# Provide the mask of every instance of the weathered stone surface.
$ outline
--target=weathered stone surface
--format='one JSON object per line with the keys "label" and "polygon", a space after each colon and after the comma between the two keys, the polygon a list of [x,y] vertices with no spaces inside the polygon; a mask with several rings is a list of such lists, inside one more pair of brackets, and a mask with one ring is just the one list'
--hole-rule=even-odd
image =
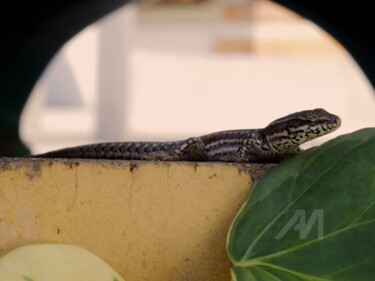
{"label": "weathered stone surface", "polygon": [[0,164],[0,256],[21,245],[33,243],[63,243],[74,244],[87,249],[106,261],[127,280],[158,280],[163,281],[174,280],[230,280],[230,262],[227,256],[225,244],[227,232],[231,223],[246,197],[252,184],[251,176],[258,179],[274,165],[171,162],[84,160],[23,159],[2,158]]}

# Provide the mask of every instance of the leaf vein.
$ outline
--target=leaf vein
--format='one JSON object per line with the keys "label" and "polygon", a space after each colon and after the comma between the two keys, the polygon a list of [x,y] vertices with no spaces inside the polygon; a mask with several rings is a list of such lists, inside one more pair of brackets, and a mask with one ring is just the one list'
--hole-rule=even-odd
{"label": "leaf vein", "polygon": [[271,273],[260,267],[256,266],[256,268],[260,271],[261,271],[270,276],[274,279],[280,281],[282,280],[278,278],[278,277]]}
{"label": "leaf vein", "polygon": [[[266,232],[284,213],[292,206],[308,191],[314,186],[316,182],[320,179],[337,164],[340,163],[342,159],[346,157],[354,151],[359,147],[361,147],[362,143],[361,142],[340,157],[330,166],[326,169],[324,170],[322,174],[317,177],[296,199],[290,202],[273,220],[271,220],[261,232],[253,241],[245,252],[241,259],[242,260],[244,260],[249,254],[252,250],[254,246],[262,237]],[[302,165],[298,165],[298,171],[301,166]],[[296,181],[296,176],[295,178],[294,185]],[[298,175],[298,172],[294,174]]]}
{"label": "leaf vein", "polygon": [[357,263],[353,265],[348,266],[344,268],[342,268],[339,270],[332,272],[329,273],[329,276],[331,276],[341,272],[343,272],[350,269],[362,264],[370,260],[373,260],[374,258],[374,256],[372,256],[369,258],[364,259]]}
{"label": "leaf vein", "polygon": [[258,259],[249,260],[251,261],[251,263],[247,262],[241,262],[241,266],[247,265],[248,266],[251,264],[258,264],[258,261],[262,261],[268,259],[276,257],[295,251],[299,249],[310,245],[322,240],[330,238],[343,232],[348,231],[356,227],[360,227],[360,226],[372,223],[375,223],[375,218],[373,219],[368,221],[353,225],[353,224],[341,229],[318,238],[316,238],[307,242],[291,248],[277,252],[261,257]]}
{"label": "leaf vein", "polygon": [[303,278],[310,281],[331,281],[331,280],[314,276],[312,275],[301,273],[287,268],[271,264],[265,263],[257,263],[257,267],[261,266],[270,267],[280,271],[286,272],[290,274],[294,275],[298,277]]}

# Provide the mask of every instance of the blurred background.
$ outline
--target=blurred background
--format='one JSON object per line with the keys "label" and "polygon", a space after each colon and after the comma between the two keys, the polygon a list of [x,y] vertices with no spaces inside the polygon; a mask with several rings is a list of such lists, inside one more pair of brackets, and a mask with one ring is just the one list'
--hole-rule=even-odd
{"label": "blurred background", "polygon": [[21,121],[21,137],[34,154],[69,146],[105,141],[153,141],[176,140],[227,129],[256,128],[263,127],[278,117],[297,111],[321,107],[340,116],[343,122],[341,129],[334,133],[305,145],[305,148],[325,141],[330,138],[362,128],[375,125],[375,98],[373,89],[356,63],[341,45],[316,25],[285,8],[267,0],[168,0],[136,3],[127,5],[86,28],[65,44],[49,65],[35,86],[23,113]]}

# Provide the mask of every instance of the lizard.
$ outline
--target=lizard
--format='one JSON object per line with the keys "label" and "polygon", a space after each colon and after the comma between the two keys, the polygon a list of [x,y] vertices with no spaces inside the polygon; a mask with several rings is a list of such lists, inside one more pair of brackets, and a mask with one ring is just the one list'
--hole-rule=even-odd
{"label": "lizard", "polygon": [[144,160],[177,161],[214,161],[244,163],[278,163],[297,154],[303,150],[299,146],[306,142],[334,131],[341,126],[341,118],[320,108],[312,110],[300,111],[275,120],[265,127],[260,129],[246,129],[222,131],[209,134],[198,137],[192,137],[185,140],[165,142],[113,142],[92,144],[62,149],[41,154],[29,156],[39,158],[78,158],[101,159]]}

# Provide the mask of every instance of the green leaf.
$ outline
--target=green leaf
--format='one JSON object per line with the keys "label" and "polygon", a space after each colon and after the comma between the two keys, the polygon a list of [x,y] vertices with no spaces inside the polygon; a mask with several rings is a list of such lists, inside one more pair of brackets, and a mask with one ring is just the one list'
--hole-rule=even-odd
{"label": "green leaf", "polygon": [[279,281],[324,280],[355,281],[374,280],[375,272],[375,128],[368,128],[338,137],[318,147],[312,148],[289,160],[285,161],[255,185],[234,221],[229,232],[227,244],[229,255],[234,265],[232,269],[232,280],[242,281],[247,280],[255,281],[272,280]]}

